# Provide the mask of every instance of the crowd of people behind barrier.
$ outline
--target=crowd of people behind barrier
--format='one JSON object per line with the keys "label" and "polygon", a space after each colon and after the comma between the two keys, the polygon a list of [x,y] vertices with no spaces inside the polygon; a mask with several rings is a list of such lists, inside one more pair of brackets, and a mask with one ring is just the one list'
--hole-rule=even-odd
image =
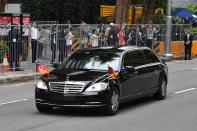
{"label": "crowd of people behind barrier", "polygon": [[[68,55],[72,53],[72,46],[76,40],[80,42],[80,48],[87,48],[100,46],[127,45],[146,46],[153,49],[155,41],[165,41],[165,25],[161,25],[153,24],[150,20],[148,24],[140,25],[131,25],[123,24],[121,25],[113,23],[107,24],[91,25],[87,24],[82,20],[80,25],[76,25],[72,24],[68,21],[68,23],[63,25],[59,24],[43,24],[37,25],[34,21],[33,24],[28,26],[26,25],[22,28],[18,25],[13,25],[12,29],[8,28],[5,29],[0,26],[0,42],[4,41],[5,44],[5,41],[9,49],[7,50],[10,66],[10,68],[20,68],[21,55],[24,55],[24,50],[26,47],[26,55],[31,56],[32,64],[38,59],[46,59],[52,62],[62,62]],[[183,32],[185,27],[177,25],[172,27],[172,39],[177,40],[182,40]],[[6,52],[0,48],[0,55]],[[190,25],[187,25],[186,28],[190,27]],[[12,65],[15,64],[15,67]]]}

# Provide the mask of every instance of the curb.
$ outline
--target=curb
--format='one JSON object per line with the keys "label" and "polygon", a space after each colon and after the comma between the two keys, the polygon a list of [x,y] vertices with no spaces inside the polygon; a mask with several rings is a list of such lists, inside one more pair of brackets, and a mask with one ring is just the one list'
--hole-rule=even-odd
{"label": "curb", "polygon": [[[170,62],[176,60],[184,60],[184,56],[180,57],[177,57],[167,58],[160,56],[160,59],[165,62]],[[192,59],[197,58],[197,56],[191,56]]]}
{"label": "curb", "polygon": [[29,74],[22,74],[15,76],[8,76],[4,78],[0,78],[0,83],[3,84],[11,83],[24,82],[31,81],[35,79],[35,77],[39,77],[43,74],[39,73],[33,73]]}

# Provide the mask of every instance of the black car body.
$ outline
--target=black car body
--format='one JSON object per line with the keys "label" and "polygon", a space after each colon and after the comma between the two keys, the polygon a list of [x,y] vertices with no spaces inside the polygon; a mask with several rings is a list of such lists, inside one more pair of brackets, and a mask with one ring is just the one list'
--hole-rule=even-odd
{"label": "black car body", "polygon": [[[168,76],[168,70],[167,65],[163,62],[148,48],[144,47],[126,46],[120,47],[101,47],[81,50],[76,52],[69,57],[65,62],[55,69],[51,71],[48,75],[46,74],[41,77],[41,79],[36,86],[35,97],[37,109],[41,112],[52,110],[52,107],[103,107],[108,114],[116,114],[118,109],[119,103],[121,103],[149,95],[153,95],[159,99],[164,99],[166,95]],[[115,78],[111,78],[108,73],[108,66],[112,67],[115,72],[118,72],[118,74]]]}

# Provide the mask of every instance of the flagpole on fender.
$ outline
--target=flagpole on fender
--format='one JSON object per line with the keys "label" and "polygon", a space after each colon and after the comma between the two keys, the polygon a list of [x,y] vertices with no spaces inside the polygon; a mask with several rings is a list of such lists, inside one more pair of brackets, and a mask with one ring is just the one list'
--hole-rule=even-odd
{"label": "flagpole on fender", "polygon": [[37,63],[36,61],[35,72],[36,72],[35,75],[35,86],[37,82]]}
{"label": "flagpole on fender", "polygon": [[108,69],[107,73],[108,77],[108,90],[109,88],[109,66],[108,64]]}

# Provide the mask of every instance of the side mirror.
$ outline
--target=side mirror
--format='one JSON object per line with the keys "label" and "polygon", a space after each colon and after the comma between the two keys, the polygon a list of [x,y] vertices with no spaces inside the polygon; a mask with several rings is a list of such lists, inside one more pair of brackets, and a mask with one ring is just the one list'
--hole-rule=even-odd
{"label": "side mirror", "polygon": [[135,72],[135,67],[131,66],[125,66],[124,69],[126,72],[130,74]]}
{"label": "side mirror", "polygon": [[53,66],[53,68],[57,68],[61,65],[58,63],[54,63]]}

